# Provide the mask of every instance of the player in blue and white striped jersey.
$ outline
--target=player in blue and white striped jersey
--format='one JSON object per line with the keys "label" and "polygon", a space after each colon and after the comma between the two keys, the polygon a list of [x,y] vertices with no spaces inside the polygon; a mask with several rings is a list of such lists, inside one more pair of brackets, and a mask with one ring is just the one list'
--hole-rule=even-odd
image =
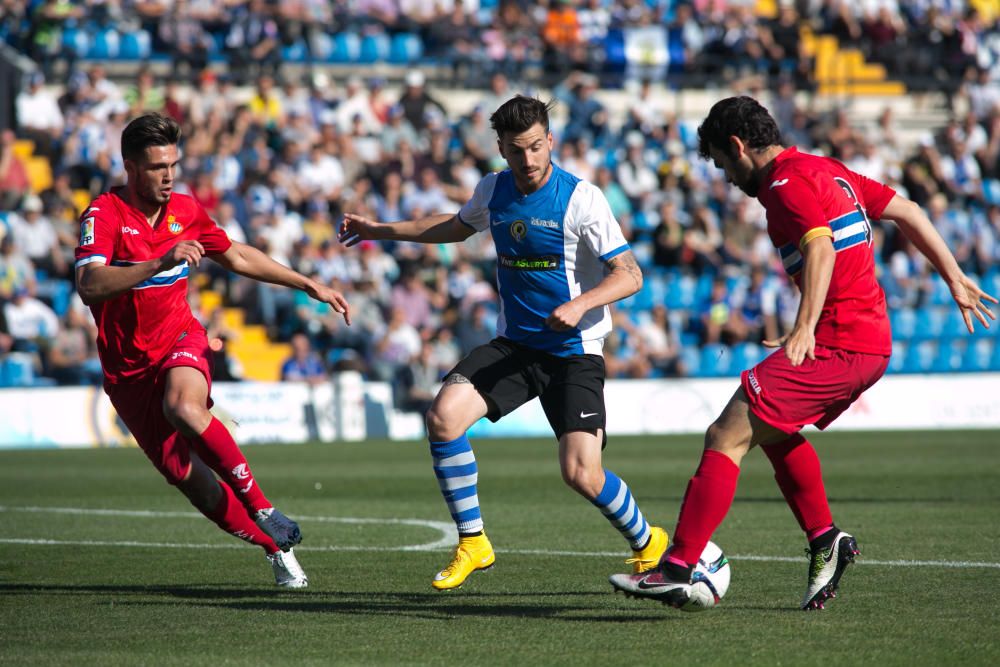
{"label": "player in blue and white striped jersey", "polygon": [[460,536],[453,560],[431,582],[439,591],[459,587],[472,572],[492,566],[496,556],[484,531],[477,493],[478,468],[466,431],[483,416],[496,421],[537,395],[559,442],[560,465],[566,483],[597,506],[628,541],[634,553],[629,560],[636,574],[655,567],[668,544],[665,530],[648,524],[624,481],[602,467],[601,452],[606,441],[605,426],[603,341],[612,329],[608,305],[640,290],[642,274],[601,190],[563,170],[550,160],[554,141],[548,121],[549,104],[520,95],[504,103],[490,118],[509,169],[483,177],[471,199],[457,214],[440,214],[398,223],[382,223],[346,213],[338,237],[347,247],[368,239],[403,240],[430,243],[461,242],[476,232],[490,231],[496,247],[500,309],[496,339],[471,351],[447,376],[426,417],[434,470]]}

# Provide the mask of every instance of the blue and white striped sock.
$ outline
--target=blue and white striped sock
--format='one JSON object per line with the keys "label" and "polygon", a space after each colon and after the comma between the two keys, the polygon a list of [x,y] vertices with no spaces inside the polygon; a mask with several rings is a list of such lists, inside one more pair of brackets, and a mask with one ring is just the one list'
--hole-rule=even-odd
{"label": "blue and white striped sock", "polygon": [[605,469],[605,482],[601,492],[592,502],[607,517],[614,527],[618,529],[635,551],[645,546],[650,536],[650,528],[633,497],[626,483],[610,471]]}
{"label": "blue and white striped sock", "polygon": [[460,534],[482,532],[483,527],[477,491],[478,474],[476,460],[467,436],[464,434],[458,438],[445,442],[430,442],[430,448],[434,470],[443,496]]}

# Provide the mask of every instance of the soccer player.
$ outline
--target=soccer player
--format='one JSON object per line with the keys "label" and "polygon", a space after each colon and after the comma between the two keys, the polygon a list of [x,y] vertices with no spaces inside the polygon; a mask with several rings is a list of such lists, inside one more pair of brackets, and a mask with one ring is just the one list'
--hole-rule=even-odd
{"label": "soccer player", "polygon": [[316,283],[278,263],[252,247],[231,241],[191,197],[173,192],[179,157],[180,128],[174,120],[158,114],[147,114],[129,122],[120,139],[128,183],[96,198],[82,215],[80,243],[76,250],[76,280],[81,299],[91,307],[98,327],[98,349],[105,377],[104,388],[117,412],[157,470],[201,512],[227,532],[264,549],[279,587],[300,588],[307,586],[307,578],[291,550],[302,539],[299,527],[274,507],[261,490],[240,449],[224,425],[210,413],[211,355],[204,328],[194,317],[186,301],[188,271],[207,256],[230,271],[256,279],[303,290],[316,299],[329,303],[349,321],[348,305],[341,294]]}
{"label": "soccer player", "polygon": [[753,446],[760,445],[774,467],[776,481],[809,542],[808,584],[800,606],[806,610],[823,608],[825,600],[834,596],[843,572],[859,553],[855,537],[835,526],[829,509],[817,453],[800,431],[808,423],[824,429],[884,374],[891,354],[891,335],[884,294],[875,277],[871,219],[893,220],[945,279],[971,333],[975,316],[985,327],[994,316],[984,301],[997,303],[962,272],[957,262],[920,207],[884,185],[848,170],[841,162],[781,147],[778,127],[766,109],[750,97],[732,97],[716,103],[698,130],[700,155],[725,171],[727,179],[766,208],[768,232],[788,274],[800,288],[801,300],[793,330],[778,340],[764,341],[770,347],[784,347],[741,375],[741,384],[717,420],[707,430],[702,459],[682,502],[673,545],[656,568],[644,575],[612,575],[611,584],[630,595],[653,598],[677,607],[687,602],[693,567],[709,539],[726,515],[734,497],[741,459]]}
{"label": "soccer player", "polygon": [[561,470],[564,482],[595,505],[629,543],[634,553],[628,561],[638,573],[655,566],[668,544],[665,530],[648,524],[624,481],[601,466],[605,424],[603,340],[612,329],[608,304],[637,292],[642,284],[642,274],[601,190],[561,169],[550,160],[554,141],[549,129],[549,104],[520,94],[501,105],[489,119],[510,169],[485,176],[461,211],[387,225],[347,213],[338,238],[349,247],[367,239],[391,239],[432,243],[461,242],[476,232],[490,231],[498,253],[497,276],[501,305],[496,339],[473,350],[449,372],[426,417],[433,467],[460,538],[452,561],[432,579],[432,586],[440,591],[459,587],[472,572],[492,566],[496,557],[484,529],[477,492],[477,463],[465,431],[484,416],[495,422],[537,395],[558,441]]}

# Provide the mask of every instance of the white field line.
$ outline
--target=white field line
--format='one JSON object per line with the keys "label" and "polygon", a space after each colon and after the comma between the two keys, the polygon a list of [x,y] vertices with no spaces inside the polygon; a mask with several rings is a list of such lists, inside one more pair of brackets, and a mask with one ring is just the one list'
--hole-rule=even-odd
{"label": "white field line", "polygon": [[[452,549],[458,538],[453,523],[418,519],[297,516],[300,521],[353,524],[390,525],[408,525],[429,528],[441,532],[440,539],[428,543],[391,547],[379,546],[380,551],[408,552],[415,551],[446,551]],[[35,546],[131,547],[142,548],[187,549],[238,549],[247,547],[242,543],[183,543],[95,540],[70,540],[39,538],[0,538],[0,544]],[[14,512],[136,517],[141,518],[203,518],[198,512],[162,512],[156,511],[45,507],[22,507],[0,506],[0,512]],[[930,567],[960,569],[1000,569],[1000,562],[933,560],[883,560],[862,558],[856,562],[860,565],[891,567]],[[625,552],[528,549],[496,549],[501,554],[559,557],[592,557],[611,558],[622,557]],[[802,563],[805,557],[771,556],[752,554],[732,554],[727,557],[735,561],[780,562]],[[371,546],[332,545],[324,546],[299,545],[296,551],[331,552],[354,552],[371,550]]]}

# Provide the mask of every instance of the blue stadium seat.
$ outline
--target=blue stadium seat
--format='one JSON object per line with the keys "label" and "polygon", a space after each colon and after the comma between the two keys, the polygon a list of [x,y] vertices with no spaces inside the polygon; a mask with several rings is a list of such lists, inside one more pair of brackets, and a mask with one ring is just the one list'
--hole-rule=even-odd
{"label": "blue stadium seat", "polygon": [[981,372],[991,370],[992,359],[995,345],[995,341],[988,338],[981,338],[968,341],[963,357],[962,370],[969,372]]}
{"label": "blue stadium seat", "polygon": [[907,352],[903,367],[903,371],[907,373],[925,373],[930,372],[937,354],[937,346],[936,342],[928,340],[912,343]]}
{"label": "blue stadium seat", "polygon": [[666,291],[665,302],[668,308],[673,309],[690,309],[696,304],[697,283],[693,277],[686,275],[680,275],[669,280]]}
{"label": "blue stadium seat", "polygon": [[729,376],[731,372],[732,360],[733,355],[727,346],[720,344],[707,344],[701,348],[700,363],[700,375],[707,377]]}
{"label": "blue stadium seat", "polygon": [[931,369],[933,372],[944,373],[951,373],[963,371],[963,366],[965,347],[965,341],[948,339],[939,342],[934,360]]}
{"label": "blue stadium seat", "polygon": [[624,35],[621,29],[613,29],[608,31],[604,40],[605,66],[612,71],[620,71],[624,70],[626,63]]}
{"label": "blue stadium seat", "polygon": [[89,36],[84,30],[73,27],[64,27],[62,34],[62,43],[64,48],[73,53],[78,57],[84,57],[87,53],[89,49],[91,40]]}
{"label": "blue stadium seat", "polygon": [[334,35],[333,48],[330,58],[331,61],[340,63],[357,62],[360,58],[360,51],[361,39],[356,33],[342,32]]}
{"label": "blue stadium seat", "polygon": [[754,366],[767,356],[768,350],[762,346],[756,343],[740,343],[732,347],[732,356],[731,369],[734,371],[740,371],[748,369]]}
{"label": "blue stadium seat", "polygon": [[126,33],[121,36],[118,58],[126,60],[145,60],[149,58],[151,54],[151,38],[148,32],[144,30],[139,30]]}
{"label": "blue stadium seat", "polygon": [[87,51],[86,58],[101,60],[117,58],[120,50],[120,35],[115,29],[108,29],[100,30],[95,33]]}
{"label": "blue stadium seat", "polygon": [[701,363],[700,350],[695,346],[683,346],[680,351],[679,356],[686,369],[688,376],[695,377],[699,377],[701,374],[700,361]]}
{"label": "blue stadium seat", "polygon": [[309,48],[311,52],[313,60],[320,61],[327,61],[331,59],[334,49],[334,38],[325,32],[317,32],[311,36],[309,43]]}
{"label": "blue stadium seat", "polygon": [[423,55],[423,42],[417,34],[411,33],[397,33],[392,37],[389,54],[389,62],[396,64],[412,64],[421,59]]}
{"label": "blue stadium seat", "polygon": [[915,336],[917,323],[916,312],[911,308],[904,307],[894,309],[890,311],[890,320],[893,338],[905,341],[912,339]]}
{"label": "blue stadium seat", "polygon": [[0,360],[0,386],[7,387],[25,387],[35,385],[35,377],[33,363],[31,355],[23,353],[10,353]]}
{"label": "blue stadium seat", "polygon": [[298,63],[307,61],[310,54],[304,40],[299,39],[292,43],[281,47],[281,56],[284,62],[293,62]]}
{"label": "blue stadium seat", "polygon": [[944,281],[937,273],[930,277],[931,284],[930,303],[934,305],[944,305],[951,304],[953,300],[949,289]]}
{"label": "blue stadium seat", "polygon": [[361,39],[359,55],[359,61],[363,63],[369,63],[382,62],[388,60],[391,45],[388,37],[384,33],[366,35]]}
{"label": "blue stadium seat", "polygon": [[703,272],[698,275],[695,297],[696,303],[700,303],[706,301],[710,298],[714,277],[711,273]]}
{"label": "blue stadium seat", "polygon": [[894,339],[892,343],[892,352],[887,370],[890,373],[900,373],[905,372],[904,367],[909,346],[908,342]]}
{"label": "blue stadium seat", "polygon": [[915,338],[926,339],[937,338],[943,335],[947,316],[945,311],[942,307],[926,306],[919,309],[917,313],[916,329],[914,335]]}

